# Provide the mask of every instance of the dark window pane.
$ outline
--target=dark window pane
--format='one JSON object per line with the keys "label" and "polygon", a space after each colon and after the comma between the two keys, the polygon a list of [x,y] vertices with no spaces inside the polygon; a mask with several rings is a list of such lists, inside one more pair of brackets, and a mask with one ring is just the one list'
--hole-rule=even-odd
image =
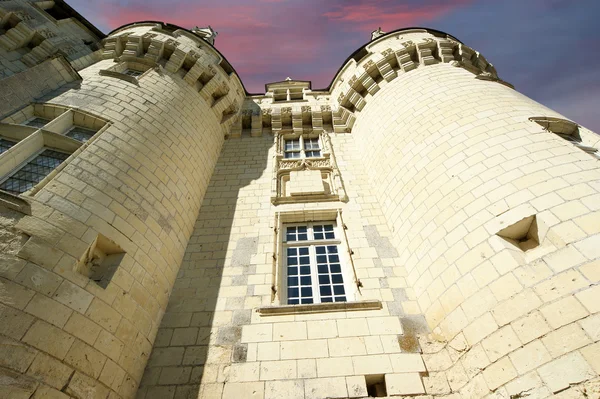
{"label": "dark window pane", "polygon": [[319,284],[328,284],[330,283],[330,279],[328,275],[320,275],[318,276],[319,280]]}
{"label": "dark window pane", "polygon": [[323,296],[330,296],[332,293],[331,287],[329,286],[320,286],[320,294]]}
{"label": "dark window pane", "polygon": [[307,255],[309,254],[309,250],[308,247],[303,247],[299,248],[299,254],[302,255]]}
{"label": "dark window pane", "polygon": [[308,240],[308,235],[305,233],[299,233],[298,236],[298,241],[304,241]]}
{"label": "dark window pane", "polygon": [[302,287],[301,290],[302,297],[312,297],[312,287]]}
{"label": "dark window pane", "polygon": [[38,128],[41,128],[51,121],[48,119],[37,117],[27,122],[26,121],[25,125],[34,127]]}
{"label": "dark window pane", "polygon": [[297,286],[298,284],[298,277],[288,277],[288,286]]}
{"label": "dark window pane", "polygon": [[328,266],[326,265],[318,265],[318,273],[321,274],[327,274],[329,273]]}
{"label": "dark window pane", "polygon": [[300,279],[302,287],[303,286],[307,286],[311,284],[311,276],[302,276]]}
{"label": "dark window pane", "polygon": [[339,256],[337,255],[329,255],[329,262],[334,263],[338,263],[339,261]]}
{"label": "dark window pane", "polygon": [[334,288],[334,293],[337,295],[344,295],[345,293],[344,286],[342,285],[336,285],[332,288]]}
{"label": "dark window pane", "polygon": [[290,267],[292,268],[288,268],[288,275],[293,276],[299,275],[298,274],[298,268],[296,267]]}
{"label": "dark window pane", "polygon": [[335,298],[335,302],[346,302],[346,297],[344,296],[336,296]]}
{"label": "dark window pane", "polygon": [[332,274],[333,273],[341,273],[341,268],[340,264],[331,264],[330,266]]}
{"label": "dark window pane", "polygon": [[292,298],[300,296],[299,295],[299,289],[297,288],[288,288],[288,297]]}
{"label": "dark window pane", "polygon": [[318,264],[322,264],[327,263],[327,256],[325,255],[318,255],[317,258],[317,262]]}
{"label": "dark window pane", "polygon": [[338,253],[337,246],[327,246],[327,249],[329,253]]}
{"label": "dark window pane", "polygon": [[323,233],[319,232],[315,232],[314,234],[314,238],[315,240],[319,240],[324,238]]}
{"label": "dark window pane", "polygon": [[80,127],[74,127],[65,135],[72,138],[73,138],[82,142],[85,142],[89,140],[96,132],[96,131],[91,130]]}
{"label": "dark window pane", "polygon": [[325,233],[325,238],[328,239],[334,239],[335,237],[334,233],[332,232],[329,232]]}
{"label": "dark window pane", "polygon": [[302,256],[298,259],[300,259],[300,264],[303,265],[309,265],[310,263],[310,258],[307,256]]}
{"label": "dark window pane", "polygon": [[321,302],[325,303],[326,302],[333,302],[333,299],[330,297],[323,297],[325,298],[321,298]]}
{"label": "dark window pane", "polygon": [[309,298],[302,298],[302,304],[312,304],[313,302],[313,298],[311,297],[307,297]]}
{"label": "dark window pane", "polygon": [[293,257],[289,257],[288,260],[288,265],[290,266],[297,265],[297,258]]}
{"label": "dark window pane", "polygon": [[316,249],[316,253],[319,254],[325,254],[326,252],[326,248],[323,246],[317,246]]}
{"label": "dark window pane", "polygon": [[297,299],[288,299],[288,304],[292,305],[299,304],[299,300]]}
{"label": "dark window pane", "polygon": [[331,279],[332,283],[339,283],[337,284],[343,283],[343,279],[341,274],[335,274],[331,276]]}
{"label": "dark window pane", "polygon": [[295,248],[288,248],[287,250],[287,254],[290,255],[297,255],[297,249]]}
{"label": "dark window pane", "polygon": [[301,266],[300,269],[300,274],[303,275],[310,275],[310,266]]}
{"label": "dark window pane", "polygon": [[0,154],[1,154],[9,149],[17,143],[12,141],[11,141],[0,138]]}

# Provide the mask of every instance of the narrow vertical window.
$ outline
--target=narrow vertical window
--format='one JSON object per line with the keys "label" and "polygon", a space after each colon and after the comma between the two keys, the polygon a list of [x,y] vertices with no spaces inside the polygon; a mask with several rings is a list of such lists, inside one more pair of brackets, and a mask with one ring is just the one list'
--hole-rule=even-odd
{"label": "narrow vertical window", "polygon": [[308,158],[321,157],[321,153],[319,143],[319,139],[317,138],[303,138],[304,145],[305,157]]}
{"label": "narrow vertical window", "polygon": [[294,158],[301,158],[301,149],[300,140],[298,137],[297,139],[293,139],[285,140],[284,157],[289,159]]}

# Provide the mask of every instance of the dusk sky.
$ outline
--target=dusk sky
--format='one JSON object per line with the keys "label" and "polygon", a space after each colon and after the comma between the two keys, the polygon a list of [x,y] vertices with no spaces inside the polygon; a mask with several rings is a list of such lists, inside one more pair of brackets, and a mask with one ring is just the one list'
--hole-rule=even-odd
{"label": "dusk sky", "polygon": [[194,0],[66,0],[69,4],[105,33],[126,23],[147,20],[164,21],[187,28],[210,25],[219,33],[215,44],[238,72],[247,90],[252,93],[264,92],[264,83],[286,79],[311,80],[315,89],[328,86],[337,70],[351,53],[370,39],[370,32],[380,26],[385,31],[414,26],[427,27],[447,32],[483,54],[496,67],[501,78],[511,83],[521,92],[595,131],[600,133],[600,28],[597,21],[600,16],[600,1],[596,0],[278,0],[222,0],[216,1]]}

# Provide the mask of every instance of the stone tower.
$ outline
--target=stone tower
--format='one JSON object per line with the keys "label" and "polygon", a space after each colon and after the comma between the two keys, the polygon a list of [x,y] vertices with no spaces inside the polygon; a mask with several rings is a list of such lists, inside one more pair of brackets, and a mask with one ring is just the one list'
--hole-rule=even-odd
{"label": "stone tower", "polygon": [[348,58],[327,89],[314,90],[309,81],[287,80],[266,84],[265,94],[248,94],[232,66],[213,46],[216,34],[211,28],[189,30],[157,21],[126,25],[105,36],[64,2],[12,0],[0,3],[0,328],[0,398],[213,398],[226,399],[410,397],[443,398],[596,397],[600,392],[600,250],[600,136],[516,92],[482,55],[446,33],[428,29],[403,29],[377,35]]}

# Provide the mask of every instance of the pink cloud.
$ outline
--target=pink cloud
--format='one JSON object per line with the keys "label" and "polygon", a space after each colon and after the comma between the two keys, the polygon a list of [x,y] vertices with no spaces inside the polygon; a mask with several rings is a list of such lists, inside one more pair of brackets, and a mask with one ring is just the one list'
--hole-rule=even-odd
{"label": "pink cloud", "polygon": [[396,4],[385,4],[385,2],[367,0],[367,1],[351,4],[346,3],[338,6],[333,10],[322,14],[327,18],[333,22],[345,22],[353,24],[353,30],[366,31],[370,31],[374,30],[378,27],[382,27],[383,30],[392,30],[407,26],[413,26],[422,22],[438,18],[455,8],[462,6],[470,2],[470,0],[455,0],[449,3],[424,5],[420,2],[418,5]]}

